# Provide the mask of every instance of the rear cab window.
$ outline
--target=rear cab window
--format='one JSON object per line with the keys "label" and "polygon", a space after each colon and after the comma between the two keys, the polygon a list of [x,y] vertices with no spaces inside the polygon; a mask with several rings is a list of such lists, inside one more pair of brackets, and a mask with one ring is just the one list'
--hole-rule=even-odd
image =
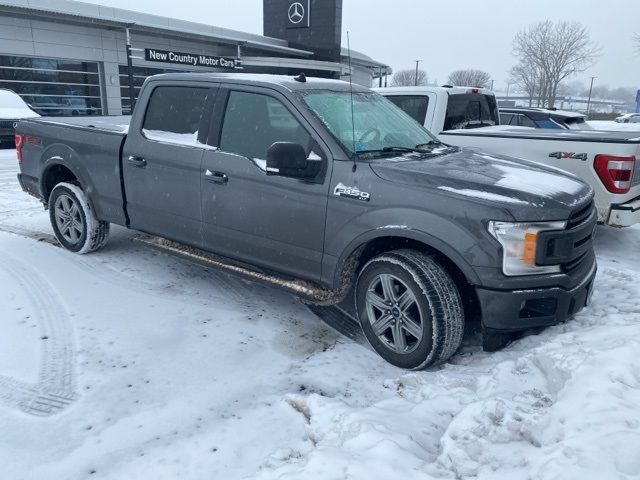
{"label": "rear cab window", "polygon": [[429,103],[429,97],[424,95],[390,95],[386,98],[408,114],[421,125],[425,125],[426,116]]}
{"label": "rear cab window", "polygon": [[152,92],[145,115],[142,132],[147,139],[169,143],[197,145],[199,130],[205,105],[211,89],[205,87],[173,86],[158,86]]}
{"label": "rear cab window", "polygon": [[450,94],[449,96],[444,126],[444,130],[477,128],[498,125],[499,120],[497,104],[494,96],[477,93],[464,93],[462,94]]}

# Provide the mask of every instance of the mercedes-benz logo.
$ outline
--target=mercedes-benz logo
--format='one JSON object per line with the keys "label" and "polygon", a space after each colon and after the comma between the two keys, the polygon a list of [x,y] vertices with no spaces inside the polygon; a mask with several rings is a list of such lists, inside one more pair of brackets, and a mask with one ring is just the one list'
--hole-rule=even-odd
{"label": "mercedes-benz logo", "polygon": [[13,128],[16,129],[18,125],[18,122],[14,122],[13,124]]}
{"label": "mercedes-benz logo", "polygon": [[291,23],[295,24],[299,24],[304,18],[305,14],[305,10],[303,5],[298,2],[294,2],[296,3],[291,4],[288,11],[288,17]]}

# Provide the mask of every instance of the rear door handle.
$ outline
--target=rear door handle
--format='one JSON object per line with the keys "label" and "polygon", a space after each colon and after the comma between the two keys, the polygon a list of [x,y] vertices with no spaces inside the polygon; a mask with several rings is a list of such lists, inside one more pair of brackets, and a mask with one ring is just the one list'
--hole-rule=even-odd
{"label": "rear door handle", "polygon": [[134,156],[130,156],[127,158],[127,162],[131,165],[138,168],[142,168],[146,167],[147,163],[145,159],[141,157]]}
{"label": "rear door handle", "polygon": [[212,172],[208,169],[205,172],[205,179],[211,182],[220,184],[224,184],[228,182],[228,177],[226,173],[216,171]]}

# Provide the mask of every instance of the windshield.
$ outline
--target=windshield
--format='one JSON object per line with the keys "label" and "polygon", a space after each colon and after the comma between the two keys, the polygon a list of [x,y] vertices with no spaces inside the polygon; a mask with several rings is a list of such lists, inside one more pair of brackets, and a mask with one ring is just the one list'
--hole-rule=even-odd
{"label": "windshield", "polygon": [[351,104],[351,93],[347,91],[343,92],[317,90],[304,94],[304,102],[351,155],[355,154],[396,149],[412,149],[432,142],[439,143],[431,134],[406,113],[382,96],[373,92],[353,92],[353,118]]}
{"label": "windshield", "polygon": [[449,98],[444,126],[444,130],[476,128],[499,125],[498,110],[494,95],[486,95],[469,93],[467,94],[451,94]]}

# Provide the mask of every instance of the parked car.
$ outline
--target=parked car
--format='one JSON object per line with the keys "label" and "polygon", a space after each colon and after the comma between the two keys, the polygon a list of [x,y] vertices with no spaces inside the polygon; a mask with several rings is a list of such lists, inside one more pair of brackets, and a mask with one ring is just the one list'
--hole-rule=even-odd
{"label": "parked car", "polygon": [[615,118],[615,122],[620,123],[640,123],[640,113],[628,113],[630,114],[625,114]]}
{"label": "parked car", "polygon": [[19,122],[17,151],[22,189],[40,198],[49,209],[53,231],[63,248],[79,253],[93,252],[106,244],[110,222],[161,237],[149,242],[168,251],[231,269],[303,294],[312,303],[333,304],[355,298],[350,305],[372,347],[391,364],[415,370],[444,361],[458,350],[467,319],[481,318],[486,345],[502,333],[555,324],[572,316],[587,303],[597,268],[591,239],[596,222],[592,189],[576,177],[529,162],[445,146],[402,111],[371,90],[339,81],[258,75],[184,73],[160,75],[146,79],[128,125],[124,118],[76,118]]}
{"label": "parked car", "polygon": [[66,113],[62,105],[49,96],[39,95],[24,95],[23,98],[34,111],[43,116],[64,116]]}
{"label": "parked car", "polygon": [[[570,172],[591,185],[595,191],[595,201],[600,222],[617,227],[629,226],[640,222],[640,167],[636,160],[640,158],[640,139],[637,132],[611,131],[582,131],[526,128],[500,124],[494,94],[489,90],[474,88],[410,87],[375,89],[408,113],[417,121],[431,131],[437,133],[439,140],[447,144],[465,147],[474,147],[484,152],[508,155],[533,161]],[[487,128],[474,128],[481,125]]]}
{"label": "parked car", "polygon": [[20,96],[8,89],[0,89],[0,147],[13,147],[14,143],[15,127],[19,119],[38,117],[39,115],[30,109]]}
{"label": "parked car", "polygon": [[592,128],[586,121],[586,115],[576,112],[567,111],[552,109],[518,107],[520,108],[500,108],[500,124],[505,125],[535,128],[556,129],[592,130]]}

